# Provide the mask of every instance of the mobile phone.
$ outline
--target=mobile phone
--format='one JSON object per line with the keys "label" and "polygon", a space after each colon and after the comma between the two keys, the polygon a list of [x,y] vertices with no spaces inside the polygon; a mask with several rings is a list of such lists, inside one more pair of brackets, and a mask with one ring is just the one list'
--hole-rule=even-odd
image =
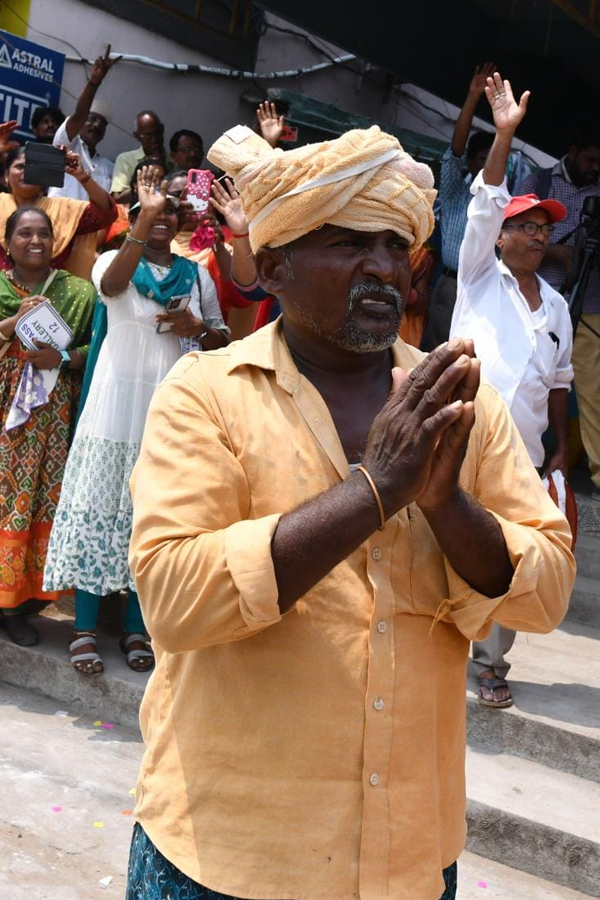
{"label": "mobile phone", "polygon": [[[167,303],[164,310],[165,313],[183,313],[189,304],[191,297],[190,295],[174,295]],[[159,322],[156,329],[159,334],[171,331],[172,327],[172,323],[164,322]]]}
{"label": "mobile phone", "polygon": [[25,142],[25,164],[23,177],[26,184],[33,185],[62,187],[64,183],[66,155],[66,151],[48,144],[42,144],[34,142]]}
{"label": "mobile phone", "polygon": [[186,199],[197,213],[204,213],[208,209],[211,185],[215,175],[209,170],[189,169],[187,178]]}

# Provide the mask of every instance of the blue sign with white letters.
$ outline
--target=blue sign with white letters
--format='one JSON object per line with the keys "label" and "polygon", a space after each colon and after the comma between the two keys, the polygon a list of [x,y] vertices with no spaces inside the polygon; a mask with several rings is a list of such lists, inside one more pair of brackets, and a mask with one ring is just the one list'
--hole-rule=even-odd
{"label": "blue sign with white letters", "polygon": [[0,121],[16,120],[18,124],[14,134],[23,141],[33,138],[30,124],[32,114],[38,106],[59,105],[65,57],[62,53],[57,52],[7,32],[0,30]]}

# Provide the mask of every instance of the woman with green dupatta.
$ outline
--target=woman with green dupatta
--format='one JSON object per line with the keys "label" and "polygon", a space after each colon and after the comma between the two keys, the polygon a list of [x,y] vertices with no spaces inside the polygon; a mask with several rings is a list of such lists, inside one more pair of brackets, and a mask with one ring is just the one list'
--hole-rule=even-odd
{"label": "woman with green dupatta", "polygon": [[[170,244],[178,229],[178,199],[167,195],[166,181],[158,190],[158,173],[145,168],[138,175],[138,203],[130,211],[132,227],[120,250],[101,254],[91,275],[99,293],[86,381],[89,386],[70,455],[47,557],[44,585],[48,592],[75,588],[75,628],[70,648],[73,667],[84,675],[98,675],[104,667],[96,648],[96,623],[101,597],[128,589],[128,597],[120,646],[131,669],[144,673],[154,664],[128,562],[128,550],[132,520],[132,504],[128,481],[139,453],[148,407],[155,389],[184,351],[217,349],[229,343],[229,332],[222,320],[214,284],[204,268],[182,257],[171,255]],[[166,309],[168,301],[176,301],[180,311],[171,312]]]}
{"label": "woman with green dupatta", "polygon": [[[13,642],[27,647],[39,641],[38,631],[24,618],[25,603],[31,600],[46,601],[60,599],[57,591],[43,591],[42,582],[46,553],[74,427],[96,295],[91,283],[61,270],[52,270],[53,238],[52,223],[45,212],[35,207],[22,206],[7,219],[5,239],[11,269],[0,273],[0,622]],[[68,348],[62,353],[49,344],[39,342],[36,350],[27,350],[15,332],[19,319],[47,299],[72,332]]]}

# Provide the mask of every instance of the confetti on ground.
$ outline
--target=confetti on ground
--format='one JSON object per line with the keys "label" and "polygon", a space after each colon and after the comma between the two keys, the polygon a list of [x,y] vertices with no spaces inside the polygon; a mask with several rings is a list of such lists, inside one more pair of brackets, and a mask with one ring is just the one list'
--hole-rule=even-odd
{"label": "confetti on ground", "polygon": [[99,727],[102,726],[103,722],[102,724],[101,720],[98,720],[93,723],[93,724],[95,727]]}
{"label": "confetti on ground", "polygon": [[482,888],[488,888],[488,883],[484,881],[479,881],[477,885],[477,887]]}
{"label": "confetti on ground", "polygon": [[100,723],[102,728],[109,730],[114,729],[114,724],[106,722],[104,723]]}
{"label": "confetti on ground", "polygon": [[60,806],[53,806],[52,809],[53,812],[61,812],[63,808]]}
{"label": "confetti on ground", "polygon": [[128,793],[135,796],[136,792],[136,788],[134,787],[130,789]]}
{"label": "confetti on ground", "polygon": [[55,712],[55,716],[62,717],[66,717],[69,715],[68,711],[62,710],[58,710]]}
{"label": "confetti on ground", "polygon": [[101,821],[94,821],[93,823],[93,827],[96,828],[102,828],[104,827],[104,823]]}
{"label": "confetti on ground", "polygon": [[122,815],[124,816],[128,816],[132,814],[132,810],[130,809],[126,809],[122,811]]}
{"label": "confetti on ground", "polygon": [[107,876],[99,880],[99,883],[101,887],[105,888],[109,886],[111,884],[112,880],[112,876]]}

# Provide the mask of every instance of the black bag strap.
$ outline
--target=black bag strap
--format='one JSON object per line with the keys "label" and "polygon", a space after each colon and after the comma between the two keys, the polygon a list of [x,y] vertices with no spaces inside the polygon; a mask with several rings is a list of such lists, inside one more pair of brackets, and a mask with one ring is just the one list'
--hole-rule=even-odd
{"label": "black bag strap", "polygon": [[535,177],[535,192],[541,201],[542,200],[548,199],[550,191],[553,167],[550,168],[538,170]]}

